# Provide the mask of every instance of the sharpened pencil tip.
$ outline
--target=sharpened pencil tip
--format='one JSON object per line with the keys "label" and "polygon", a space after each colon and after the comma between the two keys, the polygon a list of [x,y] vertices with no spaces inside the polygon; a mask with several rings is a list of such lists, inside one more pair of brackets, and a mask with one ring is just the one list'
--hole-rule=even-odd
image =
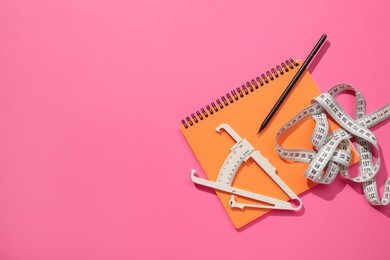
{"label": "sharpened pencil tip", "polygon": [[266,125],[262,124],[257,133],[257,135],[259,135],[261,131],[266,127],[264,126]]}

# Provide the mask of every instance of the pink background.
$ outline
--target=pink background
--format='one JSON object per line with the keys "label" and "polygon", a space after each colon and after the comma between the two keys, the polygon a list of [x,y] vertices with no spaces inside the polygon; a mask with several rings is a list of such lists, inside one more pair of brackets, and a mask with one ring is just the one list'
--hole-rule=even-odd
{"label": "pink background", "polygon": [[[363,195],[361,186],[339,178],[330,186],[317,187],[303,196],[304,209],[296,214],[274,212],[239,231],[234,228],[214,193],[197,189],[189,179],[190,169],[200,167],[179,130],[181,119],[211,101],[290,57],[304,59],[323,32],[330,39],[309,68],[321,91],[326,91],[336,83],[350,83],[365,95],[369,113],[389,102],[389,47],[390,1],[384,1],[230,1],[154,1],[88,0],[66,1],[43,1],[2,0],[0,6],[0,259],[270,259],[312,259],[311,254],[317,259],[374,259],[388,254],[390,207],[372,208]],[[390,161],[389,122],[373,128],[379,140],[383,161],[378,177],[381,188],[389,170]],[[345,98],[343,104],[351,112],[353,96]]]}

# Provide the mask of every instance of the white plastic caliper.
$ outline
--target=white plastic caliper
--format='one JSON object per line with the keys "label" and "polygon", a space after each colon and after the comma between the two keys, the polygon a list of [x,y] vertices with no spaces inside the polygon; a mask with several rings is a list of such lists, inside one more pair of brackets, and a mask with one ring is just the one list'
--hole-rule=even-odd
{"label": "white plastic caliper", "polygon": [[[194,183],[212,188],[218,190],[227,192],[232,194],[229,204],[230,208],[238,208],[242,209],[246,207],[255,208],[275,209],[292,210],[296,211],[300,209],[302,205],[302,201],[300,199],[279,177],[275,172],[275,168],[270,163],[260,152],[255,150],[253,146],[245,139],[243,139],[227,124],[222,124],[216,128],[217,132],[223,129],[237,142],[231,149],[230,153],[223,164],[215,182],[211,181],[195,176],[195,170],[191,170],[191,178]],[[282,200],[259,194],[249,191],[233,187],[232,184],[234,177],[238,169],[243,162],[248,160],[249,158],[253,158],[254,160],[272,179],[291,199],[296,201],[297,205]],[[236,195],[269,204],[271,205],[249,204],[245,204],[236,202],[234,195]]]}

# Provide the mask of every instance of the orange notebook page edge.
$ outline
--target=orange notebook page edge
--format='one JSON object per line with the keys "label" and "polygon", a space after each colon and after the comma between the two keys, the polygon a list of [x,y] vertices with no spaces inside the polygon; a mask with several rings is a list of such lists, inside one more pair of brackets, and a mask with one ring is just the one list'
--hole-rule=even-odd
{"label": "orange notebook page edge", "polygon": [[[184,136],[198,160],[209,180],[215,181],[222,165],[235,142],[225,131],[216,132],[216,127],[224,123],[228,124],[243,138],[247,139],[253,147],[269,160],[272,165],[276,167],[276,173],[297,195],[301,194],[316,185],[302,175],[307,167],[305,163],[287,161],[278,156],[274,147],[275,134],[280,127],[304,108],[311,104],[312,98],[318,96],[320,92],[308,71],[306,71],[280,108],[270,124],[259,136],[256,134],[259,126],[288,84],[298,69],[300,65],[289,72],[285,73],[262,87],[237,100],[210,116],[187,128],[182,125],[181,130]],[[237,172],[233,181],[232,186],[287,201],[290,199],[254,161],[251,159],[241,165]],[[313,149],[309,139],[315,127],[314,119],[307,119],[286,134],[280,139],[283,147],[297,149]],[[248,208],[242,209],[232,209],[228,206],[231,194],[215,190],[218,196],[235,227],[240,228],[270,211],[269,209]],[[259,203],[237,196],[236,200],[242,203]],[[358,159],[356,152],[353,148],[352,163],[356,163]],[[330,122],[331,131],[339,128],[334,122]],[[188,175],[190,179],[190,170]]]}

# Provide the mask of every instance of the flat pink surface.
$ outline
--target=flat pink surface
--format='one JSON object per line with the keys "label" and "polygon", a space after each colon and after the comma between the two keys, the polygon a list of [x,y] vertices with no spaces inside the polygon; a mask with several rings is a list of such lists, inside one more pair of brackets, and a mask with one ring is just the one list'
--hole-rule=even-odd
{"label": "flat pink surface", "polygon": [[[304,209],[296,214],[274,212],[239,231],[233,227],[215,194],[197,189],[189,179],[190,169],[200,167],[179,130],[181,119],[211,101],[290,57],[304,59],[323,32],[328,34],[328,42],[309,68],[320,89],[324,92],[336,83],[350,83],[365,95],[369,113],[389,102],[390,40],[389,33],[390,1],[230,1],[130,1],[112,0],[42,1],[2,0],[0,6],[0,259],[225,259],[384,259],[388,254],[390,206],[374,209],[365,199],[361,186],[339,178],[330,186],[319,186],[303,196]],[[390,164],[390,125],[387,121],[372,129],[379,139],[383,162],[378,178],[381,189]],[[352,111],[353,96],[342,101],[346,109]]]}

